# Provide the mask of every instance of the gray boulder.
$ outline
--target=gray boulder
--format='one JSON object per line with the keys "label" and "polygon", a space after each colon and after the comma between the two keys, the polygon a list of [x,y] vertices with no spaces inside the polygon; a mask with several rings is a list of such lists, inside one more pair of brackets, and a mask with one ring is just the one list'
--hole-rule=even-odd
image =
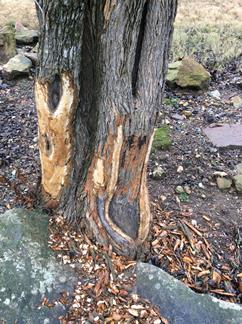
{"label": "gray boulder", "polygon": [[18,76],[25,75],[29,73],[30,69],[32,66],[32,61],[28,58],[22,54],[18,54],[9,60],[3,67],[3,72],[4,76],[8,79],[12,79]]}
{"label": "gray boulder", "polygon": [[59,323],[58,317],[66,313],[66,306],[60,303],[51,308],[45,306],[39,307],[43,298],[47,297],[50,302],[59,298],[61,291],[72,292],[76,281],[74,272],[70,267],[62,265],[57,261],[53,252],[48,247],[48,216],[37,211],[31,212],[24,210],[11,210],[0,216],[0,318],[7,323],[34,324],[35,323]]}
{"label": "gray boulder", "polygon": [[142,297],[147,299],[158,307],[162,316],[168,319],[169,323],[174,324],[212,324],[242,324],[242,306],[222,301],[210,295],[197,294],[191,290],[182,283],[162,270],[152,265],[143,263],[138,263],[136,271],[137,278],[136,283],[136,292]]}
{"label": "gray boulder", "polygon": [[178,86],[182,88],[199,89],[204,89],[208,87],[211,78],[209,72],[200,64],[196,62],[193,58],[189,57],[184,57],[182,60],[169,64],[168,68],[167,79],[167,84],[173,87]]}

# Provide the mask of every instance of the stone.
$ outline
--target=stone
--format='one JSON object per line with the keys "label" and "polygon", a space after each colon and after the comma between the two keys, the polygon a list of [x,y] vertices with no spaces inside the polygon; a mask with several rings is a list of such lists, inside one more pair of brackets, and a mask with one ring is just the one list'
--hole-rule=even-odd
{"label": "stone", "polygon": [[236,189],[238,192],[242,192],[242,174],[239,174],[233,177],[233,178],[235,185]]}
{"label": "stone", "polygon": [[15,26],[16,30],[15,38],[18,45],[19,44],[26,44],[24,45],[32,44],[38,41],[39,36],[39,32],[36,30],[30,30],[22,25],[21,23],[17,22]]}
{"label": "stone", "polygon": [[0,216],[0,304],[1,306],[0,317],[3,322],[12,323],[42,323],[47,320],[51,323],[59,323],[58,317],[65,314],[68,306],[58,303],[54,307],[50,308],[44,306],[39,308],[42,300],[46,297],[50,302],[58,299],[61,292],[65,291],[69,293],[73,292],[74,287],[77,283],[78,279],[73,270],[67,265],[63,265],[57,262],[54,252],[48,248],[48,216],[38,211],[30,211],[18,209],[8,211]]}
{"label": "stone", "polygon": [[38,57],[37,53],[31,52],[25,52],[23,53],[24,55],[25,56],[32,61],[33,65],[37,65],[38,61]]}
{"label": "stone", "polygon": [[171,117],[171,118],[175,120],[182,121],[186,119],[185,116],[175,113],[176,114],[172,114]]}
{"label": "stone", "polygon": [[158,180],[162,179],[165,175],[165,171],[164,170],[161,166],[156,166],[152,173],[152,175],[153,179]]}
{"label": "stone", "polygon": [[216,120],[214,113],[212,111],[208,111],[204,113],[204,117],[206,121],[210,124],[215,122]]}
{"label": "stone", "polygon": [[219,91],[217,90],[213,90],[215,91],[212,91],[208,93],[210,97],[214,98],[218,100],[222,99],[221,98],[221,95]]}
{"label": "stone", "polygon": [[138,262],[136,269],[136,283],[135,292],[143,298],[147,299],[152,303],[158,307],[161,315],[167,319],[169,323],[176,324],[212,324],[230,323],[237,324],[242,324],[242,308],[240,305],[227,302],[218,299],[210,295],[198,294],[194,292],[182,283],[161,269],[150,264]]}
{"label": "stone", "polygon": [[177,173],[182,173],[184,170],[183,166],[179,165],[177,169]]}
{"label": "stone", "polygon": [[242,108],[242,95],[238,95],[233,97],[232,96],[231,101],[232,103],[235,108]]}
{"label": "stone", "polygon": [[185,117],[190,118],[192,116],[192,112],[188,110],[183,110],[182,113]]}
{"label": "stone", "polygon": [[5,26],[0,30],[0,64],[5,64],[8,60],[16,55],[16,48],[15,31],[14,27],[10,24]]}
{"label": "stone", "polygon": [[30,59],[26,57],[22,54],[18,54],[9,60],[3,67],[3,74],[6,78],[7,79],[13,79],[18,76],[25,75],[29,73],[31,66],[32,68],[32,63]]}
{"label": "stone", "polygon": [[203,183],[201,182],[199,182],[198,187],[201,189],[205,189],[205,187]]}
{"label": "stone", "polygon": [[39,43],[38,43],[32,48],[31,52],[36,53],[40,52],[39,51]]}
{"label": "stone", "polygon": [[223,190],[231,188],[232,184],[232,180],[227,178],[221,177],[217,177],[216,182],[217,180],[217,185],[220,190]]}
{"label": "stone", "polygon": [[212,144],[217,147],[220,148],[232,147],[237,148],[242,147],[242,124],[225,124],[220,126],[212,127],[207,127],[203,129],[204,132]]}
{"label": "stone", "polygon": [[228,175],[226,172],[222,171],[215,171],[213,174],[214,176],[225,177]]}
{"label": "stone", "polygon": [[177,194],[178,193],[184,193],[185,192],[183,187],[179,185],[180,186],[177,186],[175,190]]}
{"label": "stone", "polygon": [[200,64],[196,62],[193,58],[189,57],[184,57],[182,60],[169,64],[168,68],[167,79],[167,84],[172,87],[177,86],[182,88],[199,89],[205,89],[208,87],[211,78],[209,72]]}
{"label": "stone", "polygon": [[185,185],[184,188],[184,192],[188,194],[189,195],[192,193],[191,188],[187,185]]}
{"label": "stone", "polygon": [[231,81],[231,83],[236,85],[242,89],[242,77],[238,76],[236,77],[234,77]]}
{"label": "stone", "polygon": [[2,82],[2,80],[0,80],[0,89],[3,89],[4,90],[8,88],[9,86],[5,83]]}
{"label": "stone", "polygon": [[238,174],[242,174],[242,163],[241,163],[237,165],[236,166],[236,171]]}

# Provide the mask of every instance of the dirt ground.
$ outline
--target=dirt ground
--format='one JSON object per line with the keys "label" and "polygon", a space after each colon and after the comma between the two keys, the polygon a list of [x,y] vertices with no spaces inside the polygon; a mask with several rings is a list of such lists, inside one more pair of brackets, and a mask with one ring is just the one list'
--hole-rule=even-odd
{"label": "dirt ground", "polygon": [[[237,276],[241,271],[242,196],[237,193],[234,187],[223,191],[218,188],[214,174],[218,172],[225,172],[230,176],[234,175],[236,165],[242,162],[242,147],[219,149],[212,145],[204,133],[204,128],[216,124],[232,124],[241,122],[241,108],[236,108],[231,104],[230,97],[242,93],[241,88],[234,84],[233,80],[241,75],[241,58],[228,67],[226,72],[214,79],[208,92],[197,93],[166,90],[163,109],[161,109],[160,124],[168,124],[171,131],[172,144],[169,150],[163,151],[157,151],[151,155],[149,169],[149,191],[152,198],[152,206],[155,225],[153,229],[152,248],[152,262],[181,279],[196,291],[203,292],[209,291],[223,298],[229,297],[230,301],[241,302],[240,281]],[[161,180],[152,180],[152,172],[158,165],[164,169],[164,175]],[[222,96],[220,101],[208,95],[213,90],[218,90]],[[182,242],[185,235],[186,243],[191,246],[192,251],[185,251]],[[178,186],[182,186],[186,192],[180,193],[175,192]],[[215,279],[219,272],[219,280]],[[206,245],[209,251],[204,251]],[[204,245],[201,250],[199,244]],[[198,249],[193,247],[199,245]],[[193,232],[194,236],[189,237]]]}

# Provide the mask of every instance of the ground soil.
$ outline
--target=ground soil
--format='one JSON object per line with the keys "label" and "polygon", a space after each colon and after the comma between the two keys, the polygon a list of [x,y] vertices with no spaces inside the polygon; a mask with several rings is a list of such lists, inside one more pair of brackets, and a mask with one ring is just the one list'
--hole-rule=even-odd
{"label": "ground soil", "polygon": [[[242,162],[242,148],[231,148],[220,150],[212,146],[202,130],[213,123],[237,123],[241,118],[241,109],[235,109],[229,100],[231,96],[238,94],[242,91],[233,81],[239,74],[239,62],[234,62],[226,73],[215,78],[207,92],[191,92],[185,93],[178,90],[165,89],[166,105],[161,105],[159,122],[157,126],[164,123],[168,124],[171,130],[172,144],[169,150],[152,152],[148,169],[149,183],[149,189],[154,220],[154,224],[150,238],[152,245],[151,251],[147,256],[147,261],[154,263],[181,279],[194,289],[198,291],[219,291],[223,298],[236,302],[241,300],[240,282],[237,276],[242,271],[240,263],[240,228],[242,228],[242,209],[241,198],[233,186],[229,191],[222,191],[217,188],[214,171],[222,171],[232,175],[237,164]],[[34,101],[33,87],[34,83],[33,78],[29,77],[9,83],[3,80],[0,87],[0,214],[9,208],[23,206],[30,208],[37,203],[35,195],[39,188],[40,169],[37,139],[37,120]],[[188,237],[186,228],[180,226],[184,220],[193,226],[203,237],[204,242],[209,246],[208,259],[203,267],[201,259],[204,255],[198,261],[196,253],[192,253],[189,257],[195,265],[186,267],[186,259],[188,251],[180,251],[177,247],[183,240],[182,235],[187,234],[184,240],[185,244],[193,246],[201,241]],[[161,165],[165,172],[163,179],[155,181],[152,177],[152,172],[157,165]],[[214,89],[220,90],[221,100],[210,97],[208,92]],[[222,276],[217,286],[211,278],[214,269]],[[176,194],[177,185],[187,187],[189,194]],[[197,264],[198,272],[192,270]],[[167,251],[166,240],[168,245],[173,242]],[[179,167],[183,168],[182,172],[177,171]],[[178,234],[180,242],[175,238]],[[200,273],[207,270],[206,275]],[[157,247],[157,238],[159,242]]]}
{"label": "ground soil", "polygon": [[[184,210],[189,210],[190,218],[202,226],[206,226],[207,222],[202,216],[207,216],[217,225],[211,229],[210,237],[219,250],[226,250],[227,243],[233,241],[234,234],[238,231],[238,227],[242,226],[242,196],[237,193],[234,187],[229,190],[220,191],[217,186],[215,172],[225,172],[232,177],[236,173],[235,169],[238,164],[242,162],[242,147],[218,149],[211,144],[204,133],[204,128],[218,124],[234,124],[240,122],[242,115],[241,108],[235,108],[231,103],[230,98],[242,92],[232,81],[235,75],[225,74],[225,80],[213,82],[208,92],[185,93],[178,90],[174,91],[167,89],[165,96],[176,103],[162,106],[160,122],[169,124],[171,131],[172,145],[168,151],[157,151],[151,155],[149,172],[150,176],[149,188],[151,197],[156,200],[160,201],[160,205],[163,210],[170,211],[177,216]],[[156,165],[161,165],[165,172],[163,179],[158,181],[152,179],[152,171]],[[214,89],[219,90],[222,100],[213,99],[208,93]],[[176,194],[176,186],[188,187],[189,194]],[[191,117],[184,117],[187,112],[191,112]],[[184,169],[179,173],[178,166]],[[184,120],[177,120],[180,116]]]}
{"label": "ground soil", "polygon": [[[241,262],[242,197],[233,186],[228,190],[221,191],[217,186],[215,172],[225,172],[232,178],[235,173],[236,165],[242,162],[242,147],[231,147],[220,149],[213,146],[209,141],[204,132],[205,127],[228,123],[229,124],[240,123],[242,114],[241,108],[235,108],[231,103],[231,97],[242,93],[241,87],[233,83],[241,74],[240,60],[229,65],[227,70],[222,74],[213,77],[213,81],[207,92],[186,92],[179,90],[166,89],[164,104],[160,114],[160,120],[158,124],[169,124],[171,131],[172,144],[169,150],[163,151],[157,151],[151,154],[149,169],[149,189],[155,225],[152,232],[151,262],[171,273],[182,280],[196,291],[213,293],[217,296],[233,301],[241,302],[241,286],[240,282]],[[164,169],[164,175],[161,180],[152,180],[152,172],[158,165]],[[198,251],[193,245],[204,241],[210,251],[209,253]],[[209,94],[213,90],[218,90],[221,95],[221,101],[214,98]],[[186,244],[191,245],[193,251],[184,251],[183,243],[184,233],[186,238]],[[176,193],[177,186],[182,186],[189,193]],[[195,242],[187,237],[186,230],[196,235]],[[192,229],[187,227],[183,222],[194,225]],[[169,233],[165,233],[163,239],[159,239],[164,231]],[[216,277],[217,273],[222,276],[217,281]],[[197,228],[200,233],[195,233]],[[178,248],[181,242],[182,247]]]}

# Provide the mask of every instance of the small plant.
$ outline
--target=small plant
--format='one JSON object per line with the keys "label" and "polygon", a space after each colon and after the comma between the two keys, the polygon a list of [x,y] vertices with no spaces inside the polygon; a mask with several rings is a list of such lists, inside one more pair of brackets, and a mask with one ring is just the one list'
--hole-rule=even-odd
{"label": "small plant", "polygon": [[178,99],[176,98],[164,98],[163,100],[163,104],[167,106],[172,106],[177,104],[178,103]]}
{"label": "small plant", "polygon": [[188,202],[189,200],[189,195],[185,192],[183,192],[179,194],[179,200],[182,202]]}

